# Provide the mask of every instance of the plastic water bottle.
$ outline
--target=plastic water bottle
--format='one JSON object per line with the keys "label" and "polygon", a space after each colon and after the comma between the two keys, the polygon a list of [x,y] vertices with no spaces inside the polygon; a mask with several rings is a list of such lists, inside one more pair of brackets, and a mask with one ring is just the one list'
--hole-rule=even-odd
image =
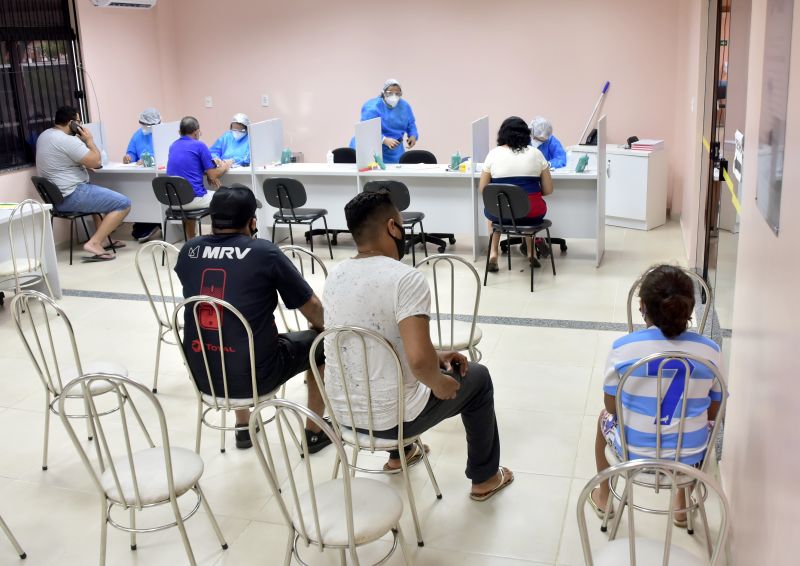
{"label": "plastic water bottle", "polygon": [[333,150],[328,150],[327,154],[326,155],[326,163],[330,165],[330,164],[334,164],[334,155],[332,151]]}
{"label": "plastic water bottle", "polygon": [[105,149],[104,149],[102,150],[101,151],[101,163],[103,166],[107,165],[109,161],[108,156],[108,155]]}

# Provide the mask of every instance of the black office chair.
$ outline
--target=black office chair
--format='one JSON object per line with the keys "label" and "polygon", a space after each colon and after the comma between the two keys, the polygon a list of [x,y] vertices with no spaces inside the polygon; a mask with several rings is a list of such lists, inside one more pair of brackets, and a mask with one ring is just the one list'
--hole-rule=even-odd
{"label": "black office chair", "polygon": [[[396,208],[400,211],[403,222],[403,227],[410,231],[406,235],[406,252],[410,248],[412,255],[412,264],[416,266],[415,250],[416,244],[422,244],[425,257],[427,257],[427,252],[426,245],[428,238],[424,231],[424,227],[422,223],[425,217],[424,213],[420,212],[406,211],[410,204],[410,195],[407,187],[404,183],[394,180],[378,180],[367,182],[364,187],[364,192],[377,192],[385,189],[389,194],[392,201]],[[415,233],[415,226],[419,224],[419,232]]]}
{"label": "black office chair", "polygon": [[290,178],[267,178],[263,184],[263,190],[267,203],[278,210],[273,216],[274,220],[272,231],[272,241],[275,242],[275,232],[277,224],[285,224],[289,226],[290,243],[294,245],[292,229],[293,224],[308,225],[310,229],[307,236],[311,251],[313,254],[313,222],[322,219],[331,259],[333,259],[331,241],[326,218],[328,210],[317,208],[301,208],[307,201],[307,196],[304,186],[300,181]]}
{"label": "black office chair", "polygon": [[[90,237],[85,218],[96,213],[102,219],[102,214],[98,213],[60,212],[57,207],[64,202],[64,198],[57,186],[50,181],[42,177],[34,176],[31,179],[40,197],[44,203],[52,205],[51,216],[51,226],[54,218],[60,218],[70,221],[70,245],[69,243],[70,257],[69,264],[73,265],[73,242],[78,239],[78,229],[76,224],[76,220],[80,220],[83,226],[87,241]],[[116,249],[110,236],[108,249],[116,253]]]}
{"label": "black office chair", "polygon": [[[495,233],[505,234],[508,240],[512,235],[535,238],[537,233],[545,230],[547,237],[547,241],[551,241],[549,229],[552,225],[551,221],[544,219],[541,223],[533,225],[516,224],[525,219],[530,210],[530,203],[527,192],[521,187],[511,184],[490,183],[483,189],[483,204],[487,211],[499,220],[492,223],[492,233],[490,237],[490,243],[487,253],[484,281],[484,287],[487,283],[488,271],[491,248],[491,240]],[[556,272],[551,243],[547,245],[550,247],[550,257],[554,277]],[[534,289],[534,268],[532,264],[530,268],[531,278],[531,293]],[[511,254],[508,254],[508,269],[511,270]]]}
{"label": "black office chair", "polygon": [[[400,156],[399,164],[437,164],[438,162],[435,156],[432,152],[425,150],[416,150],[412,149],[407,151]],[[439,253],[444,253],[446,248],[445,239],[453,246],[456,242],[454,234],[450,233],[428,233],[426,236],[427,242],[437,245]]]}
{"label": "black office chair", "polygon": [[166,239],[166,227],[168,221],[181,221],[185,241],[189,241],[184,220],[198,220],[198,234],[202,236],[202,226],[201,219],[210,215],[210,208],[205,208],[188,210],[184,210],[184,205],[188,204],[194,200],[195,196],[194,190],[188,180],[178,176],[157,176],[152,181],[153,191],[158,201],[167,206],[163,220],[162,233]]}
{"label": "black office chair", "polygon": [[352,148],[348,147],[341,147],[332,150],[334,161],[334,163],[349,163],[356,164],[356,150]]}

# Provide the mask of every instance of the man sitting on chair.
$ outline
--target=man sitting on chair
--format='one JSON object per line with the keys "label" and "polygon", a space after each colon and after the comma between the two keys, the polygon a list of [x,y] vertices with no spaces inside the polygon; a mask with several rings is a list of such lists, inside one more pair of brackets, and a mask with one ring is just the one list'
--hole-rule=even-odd
{"label": "man sitting on chair", "polygon": [[[324,325],[322,304],[292,263],[273,242],[255,238],[257,202],[251,190],[245,187],[223,187],[215,192],[210,204],[213,234],[192,239],[184,245],[179,255],[175,270],[183,286],[184,297],[208,295],[223,299],[239,310],[252,329],[258,394],[263,395],[274,390],[294,376],[305,371],[308,388],[308,407],[322,416],[324,404],[309,365],[310,347]],[[212,394],[207,381],[202,349],[214,352],[214,344],[206,345],[198,337],[192,309],[185,309],[184,349],[201,393]],[[249,357],[229,352],[225,359],[229,398],[251,398],[253,394]],[[298,308],[310,324],[311,330],[279,334],[274,319],[279,294],[288,309]],[[306,433],[310,452],[315,453],[331,442],[315,424],[308,422]],[[247,344],[247,339],[244,328],[236,324],[224,324],[226,351],[228,344]],[[247,429],[236,431],[236,447],[243,449],[253,446]],[[221,369],[211,367],[215,393],[219,396],[224,392]],[[249,409],[236,410],[236,426],[248,425]],[[321,350],[316,353],[315,362],[322,369],[324,358]],[[208,355],[209,365],[220,357]]]}
{"label": "man sitting on chair", "polygon": [[[480,364],[469,364],[464,356],[456,352],[437,353],[430,339],[429,318],[431,297],[427,281],[420,272],[398,261],[404,253],[405,244],[402,218],[386,191],[360,193],[345,206],[347,225],[357,245],[358,255],[335,266],[327,279],[323,298],[326,326],[357,326],[378,332],[389,342],[399,357],[403,372],[405,413],[404,435],[408,437],[418,435],[446,419],[460,414],[466,430],[468,445],[466,476],[473,481],[470,498],[481,501],[487,499],[512,482],[514,476],[509,469],[499,467],[500,445],[493,400],[493,386],[488,370]],[[368,352],[371,370],[370,381],[372,396],[373,429],[375,436],[388,439],[397,438],[397,399],[394,363],[382,349]],[[367,430],[368,422],[350,423],[338,364],[331,364],[327,369],[325,386],[339,423]],[[342,351],[343,364],[358,367],[360,352]],[[399,453],[392,453],[386,469],[400,468]],[[415,445],[406,451],[410,463],[422,457]],[[335,357],[333,339],[325,339],[326,355]],[[366,414],[366,407],[353,406],[353,415]],[[353,374],[346,377],[352,381],[351,390],[358,385],[358,376]],[[360,398],[353,397],[354,406]]]}

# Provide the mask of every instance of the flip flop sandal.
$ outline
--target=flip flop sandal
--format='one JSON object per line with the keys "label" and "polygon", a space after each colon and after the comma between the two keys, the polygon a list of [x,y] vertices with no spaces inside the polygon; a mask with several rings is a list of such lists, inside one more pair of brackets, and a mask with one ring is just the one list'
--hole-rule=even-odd
{"label": "flip flop sandal", "polygon": [[81,260],[85,263],[111,261],[117,258],[112,254],[105,253],[103,254],[99,254],[91,256],[83,256]]}
{"label": "flip flop sandal", "polygon": [[[501,467],[500,469],[501,479],[499,484],[489,491],[481,494],[470,493],[470,499],[481,502],[489,499],[509,485],[513,482],[514,478],[513,474],[507,468]],[[506,471],[510,474],[507,478]]]}
{"label": "flip flop sandal", "polygon": [[117,249],[126,247],[125,243],[121,241],[114,241],[112,246],[112,244],[111,244],[104,246],[104,249],[107,250]]}
{"label": "flip flop sandal", "polygon": [[[594,488],[590,494],[588,500],[592,508],[601,520],[605,519],[605,511],[599,508],[599,507],[591,495],[599,488]],[[610,520],[614,518],[615,512],[613,508],[609,513],[608,518]]]}
{"label": "flip flop sandal", "polygon": [[[423,452],[418,448],[420,447],[416,444],[413,445],[411,456],[407,455],[406,458],[407,468],[415,464],[421,460],[423,456]],[[383,468],[385,472],[401,471],[402,467],[398,468],[390,467],[387,461]],[[430,448],[428,445],[424,445],[424,453],[427,454],[430,452]]]}
{"label": "flip flop sandal", "polygon": [[488,264],[488,271],[491,272],[498,272],[499,270],[499,266],[497,261],[489,261]]}

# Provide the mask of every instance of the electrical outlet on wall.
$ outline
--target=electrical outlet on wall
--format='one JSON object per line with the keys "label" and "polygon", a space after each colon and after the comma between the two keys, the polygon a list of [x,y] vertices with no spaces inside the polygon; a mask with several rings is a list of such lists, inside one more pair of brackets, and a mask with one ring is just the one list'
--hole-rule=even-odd
{"label": "electrical outlet on wall", "polygon": [[204,104],[206,108],[212,108],[213,106],[213,100],[211,96],[206,96],[204,99]]}
{"label": "electrical outlet on wall", "polygon": [[262,95],[261,98],[261,106],[266,107],[270,106],[269,105],[269,96],[267,95]]}

